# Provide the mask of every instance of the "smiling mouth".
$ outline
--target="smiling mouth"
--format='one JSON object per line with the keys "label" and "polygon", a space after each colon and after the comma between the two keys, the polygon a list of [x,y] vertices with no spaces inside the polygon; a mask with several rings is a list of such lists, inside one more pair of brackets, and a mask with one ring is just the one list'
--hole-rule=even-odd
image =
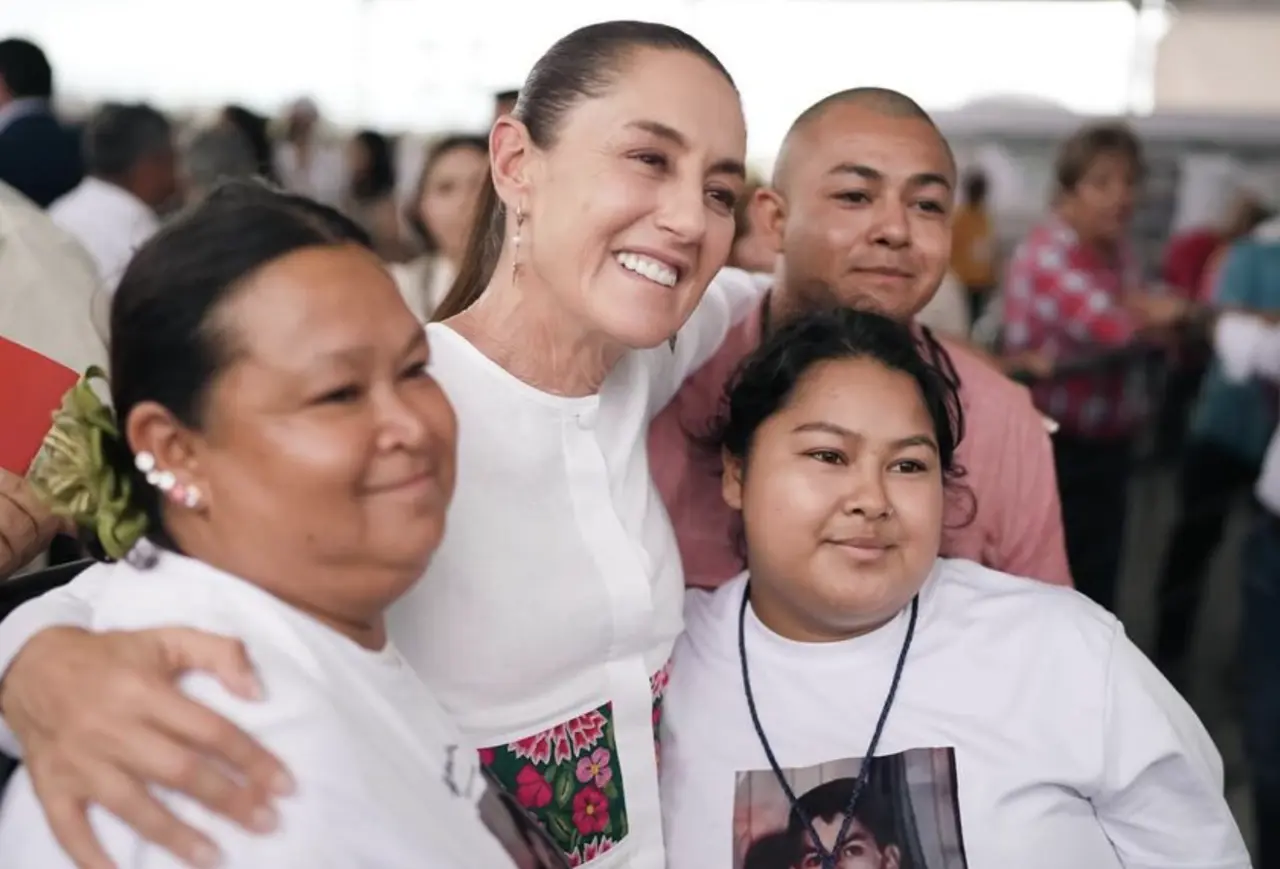
{"label": "smiling mouth", "polygon": [[858,562],[871,562],[881,559],[893,548],[892,544],[872,539],[847,539],[827,541],[830,545],[834,546],[845,555]]}
{"label": "smiling mouth", "polygon": [[615,260],[622,268],[667,288],[673,288],[677,283],[680,276],[679,270],[666,263],[646,255],[628,251],[622,251],[614,255]]}
{"label": "smiling mouth", "polygon": [[383,494],[391,494],[403,492],[414,492],[429,487],[433,482],[436,474],[431,470],[425,470],[394,482],[370,487],[367,490],[368,494],[378,495]]}
{"label": "smiling mouth", "polygon": [[862,274],[867,275],[905,281],[914,278],[914,275],[908,272],[896,269],[888,268],[863,268],[855,270]]}

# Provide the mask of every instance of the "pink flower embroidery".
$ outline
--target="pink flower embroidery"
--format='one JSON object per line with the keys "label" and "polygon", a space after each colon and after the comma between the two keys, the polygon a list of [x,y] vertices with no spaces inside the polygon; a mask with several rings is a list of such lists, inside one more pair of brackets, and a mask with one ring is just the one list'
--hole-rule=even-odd
{"label": "pink flower embroidery", "polygon": [[671,666],[670,659],[664,666],[651,677],[651,690],[655,703],[661,700],[664,695],[669,683]]}
{"label": "pink flower embroidery", "polygon": [[603,832],[609,821],[609,803],[607,797],[594,786],[588,785],[576,794],[573,801],[573,822],[579,833],[583,835]]}
{"label": "pink flower embroidery", "polygon": [[570,867],[578,867],[582,865],[584,861],[582,856],[577,849],[572,851],[566,852],[565,856]]}
{"label": "pink flower embroidery", "polygon": [[541,808],[547,805],[551,800],[553,795],[551,786],[542,774],[531,764],[526,764],[518,773],[516,779],[516,797],[520,804],[529,808]]}
{"label": "pink flower embroidery", "polygon": [[604,836],[590,841],[584,845],[583,856],[584,862],[588,862],[597,858],[610,851],[615,843],[607,837]]}
{"label": "pink flower embroidery", "polygon": [[579,782],[585,783],[594,781],[595,787],[602,788],[613,778],[613,772],[610,766],[611,754],[608,750],[602,747],[595,750],[591,755],[580,758],[576,770],[576,776]]}
{"label": "pink flower embroidery", "polygon": [[480,764],[487,767],[492,766],[496,757],[496,751],[492,748],[482,748],[478,750]]}
{"label": "pink flower embroidery", "polygon": [[572,719],[564,725],[568,737],[572,744],[572,749],[575,754],[590,749],[603,739],[607,720],[603,714],[596,709],[586,714]]}
{"label": "pink flower embroidery", "polygon": [[551,760],[552,738],[552,729],[513,742],[508,745],[508,749],[518,758],[527,759],[536,764],[544,764]]}

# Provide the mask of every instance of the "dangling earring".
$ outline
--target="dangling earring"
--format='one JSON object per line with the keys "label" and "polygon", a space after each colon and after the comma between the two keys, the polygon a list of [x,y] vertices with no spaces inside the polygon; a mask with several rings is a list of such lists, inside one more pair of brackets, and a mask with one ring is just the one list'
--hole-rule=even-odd
{"label": "dangling earring", "polygon": [[201,504],[202,494],[194,484],[186,484],[179,482],[171,471],[158,469],[155,457],[148,451],[142,451],[135,456],[135,466],[137,470],[145,475],[146,482],[160,491],[172,502],[193,510]]}
{"label": "dangling earring", "polygon": [[524,213],[522,207],[518,205],[516,212],[516,226],[512,241],[513,246],[512,263],[512,281],[514,282],[518,273],[520,248],[522,237],[521,233],[524,221]]}

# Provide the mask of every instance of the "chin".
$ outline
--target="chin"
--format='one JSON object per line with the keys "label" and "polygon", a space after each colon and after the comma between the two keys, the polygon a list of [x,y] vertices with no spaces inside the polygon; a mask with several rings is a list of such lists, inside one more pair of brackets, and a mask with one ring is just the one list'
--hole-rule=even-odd
{"label": "chin", "polygon": [[690,316],[697,304],[690,304],[686,290],[679,286],[669,289],[650,284],[642,288],[630,287],[611,288],[600,292],[591,314],[599,329],[619,344],[634,349],[646,349],[659,346],[670,339]]}
{"label": "chin", "polygon": [[658,347],[670,340],[682,324],[671,316],[655,316],[652,311],[635,308],[626,313],[618,312],[609,317],[608,321],[601,324],[609,338],[621,345],[636,350]]}

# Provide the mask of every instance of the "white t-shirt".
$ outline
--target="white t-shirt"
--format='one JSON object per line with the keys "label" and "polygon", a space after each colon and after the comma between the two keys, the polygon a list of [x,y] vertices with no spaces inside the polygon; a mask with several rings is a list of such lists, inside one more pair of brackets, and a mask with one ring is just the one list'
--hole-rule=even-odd
{"label": "white t-shirt", "polygon": [[[1225,376],[1237,383],[1259,378],[1274,384],[1280,384],[1280,327],[1246,314],[1223,312],[1214,329],[1214,349]],[[1280,427],[1270,441],[1254,491],[1258,500],[1270,513],[1280,516]]]}
{"label": "white t-shirt", "polygon": [[108,293],[114,292],[135,252],[159,229],[160,222],[153,210],[133,194],[118,185],[93,177],[86,177],[77,187],[53,203],[48,212],[55,223],[78,240],[90,254],[97,267],[101,288]]}
{"label": "white t-shirt", "polygon": [[[80,579],[81,591],[93,600],[92,630],[183,625],[242,638],[264,685],[265,699],[255,703],[233,697],[210,676],[194,674],[182,679],[183,690],[240,726],[281,758],[298,780],[295,795],[278,800],[281,821],[276,834],[254,836],[181,795],[156,789],[159,797],[176,813],[219,843],[227,869],[278,867],[391,869],[513,867],[510,857],[480,821],[476,804],[486,789],[474,749],[467,747],[429,692],[391,644],[376,652],[362,647],[251,584],[190,559],[165,553],[150,570],[123,564],[94,567]],[[56,845],[24,769],[19,767],[0,809],[0,851],[5,869],[55,869],[74,866]],[[183,866],[159,847],[148,844],[99,806],[91,810],[92,825],[115,864],[133,869]]]}
{"label": "white t-shirt", "polygon": [[[860,854],[886,859],[864,865],[910,865],[932,869],[1110,869],[1245,869],[1250,859],[1223,796],[1221,758],[1193,712],[1126,637],[1116,619],[1071,589],[1032,583],[964,561],[940,560],[920,595],[918,621],[898,692],[877,750],[870,783],[855,813]],[[689,592],[685,634],[677,646],[663,721],[662,792],[670,869],[740,868],[751,845],[754,865],[769,865],[768,848],[804,848],[804,838],[785,832],[791,807],[767,761],[745,702],[738,644],[738,619],[746,575],[712,593]],[[883,628],[849,641],[802,645],[765,629],[748,608],[744,634],[751,683],[762,727],[795,795],[805,804],[828,848],[835,839],[825,813],[835,804],[836,827],[884,703],[908,626],[909,608]],[[774,856],[778,869],[815,863]]]}

